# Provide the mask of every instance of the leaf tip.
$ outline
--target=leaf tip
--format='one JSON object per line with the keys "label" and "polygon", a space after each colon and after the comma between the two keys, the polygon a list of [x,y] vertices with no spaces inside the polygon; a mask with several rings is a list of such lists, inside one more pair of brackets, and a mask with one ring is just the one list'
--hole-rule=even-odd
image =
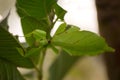
{"label": "leaf tip", "polygon": [[105,49],[105,51],[110,52],[115,52],[115,49],[111,47],[107,46]]}

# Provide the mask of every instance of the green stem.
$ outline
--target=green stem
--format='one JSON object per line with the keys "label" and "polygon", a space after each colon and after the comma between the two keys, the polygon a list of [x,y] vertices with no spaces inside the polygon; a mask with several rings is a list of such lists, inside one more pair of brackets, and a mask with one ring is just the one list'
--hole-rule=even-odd
{"label": "green stem", "polygon": [[38,65],[37,67],[33,60],[34,59],[30,58],[34,66],[35,71],[36,70],[38,78],[38,80],[42,80],[43,76],[43,69],[42,71],[43,67],[43,64],[46,52],[46,48],[44,48],[42,52],[41,54],[40,52],[40,56]]}
{"label": "green stem", "polygon": [[53,23],[52,25],[54,26],[56,22],[57,22],[59,18],[57,17]]}
{"label": "green stem", "polygon": [[51,25],[51,21],[48,15],[47,18],[47,22],[50,27]]}
{"label": "green stem", "polygon": [[[38,68],[34,62],[32,58],[30,58],[34,66],[34,68],[36,71],[38,75],[38,77],[41,72]],[[42,80],[40,79],[38,78],[38,80]]]}
{"label": "green stem", "polygon": [[43,76],[43,66],[44,60],[46,53],[46,48],[44,48],[40,56],[40,58],[38,66],[39,69],[38,80],[42,80]]}

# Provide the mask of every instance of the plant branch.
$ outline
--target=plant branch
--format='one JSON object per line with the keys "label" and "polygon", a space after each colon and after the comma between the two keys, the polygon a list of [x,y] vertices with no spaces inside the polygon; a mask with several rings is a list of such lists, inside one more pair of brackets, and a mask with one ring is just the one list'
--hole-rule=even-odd
{"label": "plant branch", "polygon": [[46,49],[45,47],[40,55],[40,59],[38,65],[39,70],[38,79],[41,80],[42,80],[43,76],[43,69],[42,71],[43,67],[44,60],[46,53]]}
{"label": "plant branch", "polygon": [[57,22],[59,18],[57,17],[53,23],[52,25],[54,26],[56,22]]}
{"label": "plant branch", "polygon": [[[38,68],[34,62],[32,58],[30,58],[34,66],[34,68],[39,76],[40,72],[41,74],[41,72]],[[37,78],[40,80],[42,79]]]}
{"label": "plant branch", "polygon": [[40,56],[38,66],[36,66],[35,62],[34,64],[32,57],[31,60],[37,73],[38,79],[38,80],[42,80],[43,76],[43,72],[42,67],[43,69],[43,64],[46,52],[46,48],[44,48],[42,52],[41,51]]}

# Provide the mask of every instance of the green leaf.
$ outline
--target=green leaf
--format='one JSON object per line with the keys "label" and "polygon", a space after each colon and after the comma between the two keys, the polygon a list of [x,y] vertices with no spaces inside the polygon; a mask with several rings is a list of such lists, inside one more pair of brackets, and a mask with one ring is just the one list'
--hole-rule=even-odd
{"label": "green leaf", "polygon": [[67,25],[66,23],[62,23],[59,27],[55,33],[55,35],[58,35],[64,32],[69,29],[69,32],[75,31],[79,31],[80,29],[81,28],[71,25]]}
{"label": "green leaf", "polygon": [[36,42],[39,42],[41,47],[42,46],[43,46],[47,44],[46,33],[47,32],[37,29],[32,32],[34,39],[35,37]]}
{"label": "green leaf", "polygon": [[25,57],[30,57],[28,58],[32,59],[33,62],[37,64],[38,62],[39,57],[40,59],[40,53],[43,48],[48,44],[48,42],[46,38],[46,32],[38,29],[37,29],[33,31],[32,32],[25,35],[26,38],[30,38],[35,40],[33,41],[31,46],[29,47],[28,48],[25,53]]}
{"label": "green leaf", "polygon": [[114,51],[114,49],[110,48],[102,37],[99,36],[94,33],[87,31],[80,31],[75,27],[72,26],[72,27],[60,34],[54,36],[51,42],[56,46],[60,46],[62,48],[71,55],[96,55],[102,53],[106,51]]}
{"label": "green leaf", "polygon": [[59,52],[59,51],[54,45],[50,44],[49,43],[48,48],[51,48],[54,52],[54,53],[58,54]]}
{"label": "green leaf", "polygon": [[75,56],[71,56],[66,53],[67,52],[62,51],[60,54],[53,63],[50,67],[49,69],[49,73],[50,75],[48,80],[63,80],[63,79],[68,72],[71,68],[76,62],[77,60],[81,58],[82,57]]}
{"label": "green leaf", "polygon": [[0,80],[26,80],[24,79],[23,78],[17,69],[17,67],[13,65],[12,64],[12,63],[5,61],[0,59]]}
{"label": "green leaf", "polygon": [[0,26],[0,58],[2,58],[9,61],[10,62],[19,67],[21,67],[32,68],[33,66],[32,62],[27,58],[25,58],[19,53],[18,48],[24,53],[24,50],[20,44],[15,38],[15,37],[12,36],[8,31],[4,29]]}
{"label": "green leaf", "polygon": [[30,43],[33,45],[34,43],[35,47],[39,46],[37,47],[42,46],[43,46],[47,44],[48,43],[46,37],[46,32],[38,29],[37,29],[33,31],[32,32],[25,35],[26,38],[33,38],[34,40],[34,42]]}
{"label": "green leaf", "polygon": [[17,5],[17,10],[18,12],[21,17],[25,16],[29,16],[34,17],[34,18],[39,20],[47,18],[47,17],[51,10],[53,5],[58,1],[56,0],[17,0],[16,7]]}
{"label": "green leaf", "polygon": [[65,31],[66,27],[66,23],[64,23],[60,25],[55,34],[56,35],[61,33]]}
{"label": "green leaf", "polygon": [[[49,33],[48,27],[47,26],[49,25],[45,25],[47,24],[43,21],[38,21],[29,17],[25,17],[21,19],[23,31],[24,33],[24,35],[26,35],[33,32],[34,30],[38,30],[39,28],[39,30],[48,31]],[[36,40],[32,37],[25,37],[27,41],[27,42],[31,47],[35,41]]]}
{"label": "green leaf", "polygon": [[64,16],[66,13],[66,11],[56,3],[54,7],[55,7],[55,12],[57,16],[59,19],[64,20]]}
{"label": "green leaf", "polygon": [[66,30],[67,31],[69,32],[80,31],[80,28],[72,25],[67,25]]}
{"label": "green leaf", "polygon": [[[51,26],[50,15],[53,10],[53,5],[58,1],[56,0],[17,0],[16,5],[18,14],[19,14],[21,18],[21,22],[24,35],[25,35],[31,32],[36,29],[38,29],[43,30],[47,32],[47,34],[48,36],[51,30]],[[30,46],[34,44],[31,44],[35,41],[34,40],[33,38],[26,38],[27,42]]]}
{"label": "green leaf", "polygon": [[39,55],[42,48],[40,47],[38,48],[33,48],[27,51],[25,55],[25,57],[32,57],[37,55],[38,56]]}
{"label": "green leaf", "polygon": [[[38,48],[43,46],[47,44],[48,41],[46,39],[47,34],[50,32],[49,26],[48,25],[46,21],[44,20],[38,20],[34,18],[28,16],[26,17],[21,18],[22,27],[23,31],[24,34],[28,45],[29,45],[30,49],[31,50],[26,51],[25,57],[30,57],[31,58],[32,57],[33,62],[37,63],[39,61],[37,61],[39,58],[40,50],[42,49],[38,49]],[[47,31],[48,33],[46,33]]]}
{"label": "green leaf", "polygon": [[36,40],[46,39],[46,32],[38,29],[37,29],[32,32],[32,33]]}
{"label": "green leaf", "polygon": [[6,18],[3,20],[1,21],[3,22],[0,22],[1,27],[5,27],[3,28],[7,30],[9,29],[8,23],[7,25],[8,21],[7,22],[9,14],[8,14]]}

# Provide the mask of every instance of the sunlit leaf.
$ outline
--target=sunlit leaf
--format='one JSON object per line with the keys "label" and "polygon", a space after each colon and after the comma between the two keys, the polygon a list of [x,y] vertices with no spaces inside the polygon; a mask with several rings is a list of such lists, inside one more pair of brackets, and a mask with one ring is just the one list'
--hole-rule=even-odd
{"label": "sunlit leaf", "polygon": [[96,55],[102,53],[106,51],[114,51],[114,49],[110,48],[102,37],[99,36],[94,33],[87,31],[81,31],[78,29],[72,26],[72,27],[60,34],[54,36],[52,40],[52,44],[57,45],[55,46],[60,46],[62,48],[71,55]]}
{"label": "sunlit leaf", "polygon": [[65,31],[66,27],[66,23],[64,23],[60,25],[55,34],[56,35],[61,33]]}

